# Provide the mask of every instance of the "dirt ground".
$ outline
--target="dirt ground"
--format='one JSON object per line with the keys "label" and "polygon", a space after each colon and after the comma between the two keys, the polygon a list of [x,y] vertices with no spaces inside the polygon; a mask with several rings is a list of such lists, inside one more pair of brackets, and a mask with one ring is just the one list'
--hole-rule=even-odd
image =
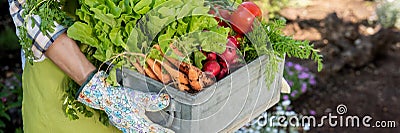
{"label": "dirt ground", "polygon": [[[336,108],[339,104],[343,104],[347,106],[347,112],[341,116],[358,116],[362,117],[368,115],[373,118],[372,122],[379,120],[391,120],[397,122],[396,128],[331,128],[327,126],[320,128],[312,128],[310,132],[400,132],[400,88],[398,85],[400,81],[400,34],[399,30],[382,28],[380,25],[376,24],[377,17],[374,11],[376,6],[373,2],[361,0],[312,0],[309,6],[298,8],[289,8],[283,10],[279,13],[288,20],[288,25],[285,30],[286,35],[293,35],[295,39],[305,40],[311,40],[317,48],[320,48],[324,58],[325,69],[321,72],[317,73],[318,83],[314,90],[307,93],[294,103],[296,110],[301,113],[307,114],[307,110],[314,109],[319,117],[330,113],[337,115]],[[316,64],[312,62],[289,59],[300,63],[316,70]],[[326,120],[324,125],[328,125]]]}

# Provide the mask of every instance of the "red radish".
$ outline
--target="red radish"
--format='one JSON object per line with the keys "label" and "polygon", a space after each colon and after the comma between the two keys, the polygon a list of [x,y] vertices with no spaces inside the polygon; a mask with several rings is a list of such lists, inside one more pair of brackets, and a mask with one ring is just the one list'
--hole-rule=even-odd
{"label": "red radish", "polygon": [[233,61],[233,60],[237,58],[236,49],[237,48],[231,47],[227,47],[225,52],[221,54],[222,58],[224,59],[229,63]]}
{"label": "red radish", "polygon": [[240,45],[236,38],[234,36],[230,36],[229,35],[228,40],[227,46],[233,46],[237,48],[240,48]]}
{"label": "red radish", "polygon": [[207,59],[205,60],[212,61],[217,59],[217,57],[216,53],[212,52],[208,52],[210,53],[207,53],[206,57],[207,55]]}
{"label": "red radish", "polygon": [[222,68],[228,68],[228,66],[226,62],[227,61],[222,60],[218,62]]}
{"label": "red radish", "polygon": [[204,64],[203,69],[204,72],[209,72],[213,74],[215,76],[217,76],[220,72],[221,69],[219,64],[217,63],[219,62],[213,61],[208,61]]}
{"label": "red radish", "polygon": [[238,46],[239,48],[239,43],[237,41],[235,37],[231,36],[229,36],[228,39],[228,41],[226,45],[226,50],[220,55],[222,59],[226,60],[229,64],[231,62],[238,57],[236,53],[236,50]]}
{"label": "red radish", "polygon": [[219,80],[225,77],[228,73],[228,68],[222,68],[220,72],[217,77],[218,81]]}

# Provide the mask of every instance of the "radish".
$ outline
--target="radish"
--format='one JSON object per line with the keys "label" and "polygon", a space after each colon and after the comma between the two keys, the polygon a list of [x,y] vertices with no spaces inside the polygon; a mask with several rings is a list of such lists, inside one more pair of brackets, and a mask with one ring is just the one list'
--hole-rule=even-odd
{"label": "radish", "polygon": [[236,51],[236,50],[239,46],[239,44],[235,37],[231,36],[229,36],[228,39],[228,41],[226,45],[226,50],[221,54],[221,58],[227,62],[229,65],[232,62],[237,58],[238,58]]}
{"label": "radish", "polygon": [[213,61],[217,59],[217,57],[216,53],[212,52],[208,52],[210,53],[207,53],[206,57],[207,55],[207,59],[205,60],[209,61]]}
{"label": "radish", "polygon": [[238,42],[236,37],[234,36],[230,36],[229,35],[228,40],[227,46],[233,46],[239,49],[240,47],[240,46],[239,42]]}
{"label": "radish", "polygon": [[227,62],[229,65],[233,60],[234,62],[234,59],[238,58],[237,54],[236,53],[236,48],[232,47],[228,47],[228,45],[225,52],[221,54],[221,58]]}
{"label": "radish", "polygon": [[204,64],[203,69],[204,72],[209,72],[213,74],[215,76],[217,76],[220,72],[221,68],[217,61],[208,61]]}
{"label": "radish", "polygon": [[228,68],[228,66],[226,62],[223,60],[221,60],[218,62],[222,68]]}
{"label": "radish", "polygon": [[228,68],[222,68],[220,72],[217,77],[218,81],[219,80],[225,77],[228,73]]}

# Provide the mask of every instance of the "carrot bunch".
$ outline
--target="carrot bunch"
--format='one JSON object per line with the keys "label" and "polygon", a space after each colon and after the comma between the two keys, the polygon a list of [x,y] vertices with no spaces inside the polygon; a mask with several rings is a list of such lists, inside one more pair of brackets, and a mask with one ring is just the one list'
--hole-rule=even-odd
{"label": "carrot bunch", "polygon": [[[146,58],[146,65],[141,67],[139,63],[134,64],[135,68],[137,68],[138,72],[144,74],[149,77],[166,85],[171,84],[173,85],[181,91],[196,92],[200,91],[204,88],[209,86],[216,82],[215,78],[212,74],[204,72],[195,66],[189,63],[183,62],[176,59],[168,56],[163,53],[159,45],[154,45],[152,48],[158,50],[163,58],[162,60],[158,59],[153,59],[149,57]],[[173,52],[177,54],[181,54],[177,49],[173,49]]]}

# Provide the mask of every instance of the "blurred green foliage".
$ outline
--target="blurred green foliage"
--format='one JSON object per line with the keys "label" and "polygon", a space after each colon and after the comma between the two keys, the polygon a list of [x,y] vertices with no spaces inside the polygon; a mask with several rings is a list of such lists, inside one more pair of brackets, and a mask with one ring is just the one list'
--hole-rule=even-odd
{"label": "blurred green foliage", "polygon": [[[270,19],[275,19],[279,17],[279,11],[287,7],[302,7],[307,6],[310,2],[310,0],[253,0],[264,12],[263,11],[264,16],[262,17]],[[269,11],[267,15],[265,11]]]}
{"label": "blurred green foliage", "polygon": [[0,47],[1,51],[14,50],[20,49],[20,46],[18,42],[18,39],[14,30],[11,28],[7,26],[4,26],[4,30],[1,30],[0,33]]}
{"label": "blurred green foliage", "polygon": [[382,26],[386,28],[390,28],[394,27],[400,29],[400,1],[398,0],[377,0],[378,4],[376,11],[378,18],[379,23],[383,25]]}
{"label": "blurred green foliage", "polygon": [[22,91],[21,76],[17,74],[15,74],[11,77],[6,79],[1,79],[0,86],[0,133],[8,132],[12,131],[17,132],[22,132],[21,108],[22,102]]}

